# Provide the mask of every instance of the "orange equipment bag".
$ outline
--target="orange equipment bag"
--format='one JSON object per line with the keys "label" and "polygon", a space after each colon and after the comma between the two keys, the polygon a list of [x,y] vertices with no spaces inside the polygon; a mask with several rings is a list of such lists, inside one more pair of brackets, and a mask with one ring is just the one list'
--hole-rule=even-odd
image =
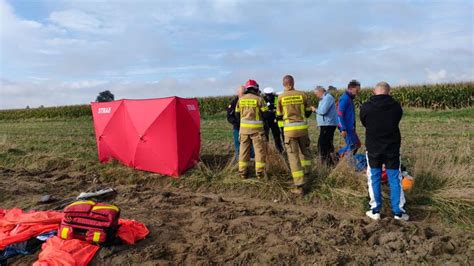
{"label": "orange equipment bag", "polygon": [[81,201],[77,201],[67,206],[64,210],[64,216],[61,222],[58,233],[59,237],[66,240],[71,239],[78,239],[97,244],[105,244],[113,242],[119,225],[118,223],[120,214],[120,210],[117,206],[103,203],[98,203],[88,200]]}

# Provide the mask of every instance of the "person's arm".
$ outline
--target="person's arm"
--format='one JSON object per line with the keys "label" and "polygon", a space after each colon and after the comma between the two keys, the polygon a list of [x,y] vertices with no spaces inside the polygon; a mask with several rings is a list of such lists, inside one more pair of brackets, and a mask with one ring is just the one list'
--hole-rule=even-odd
{"label": "person's arm", "polygon": [[334,100],[329,97],[330,96],[326,96],[321,99],[321,100],[316,111],[317,114],[320,115],[324,116],[325,115],[329,112],[330,107],[334,104]]}
{"label": "person's arm", "polygon": [[278,98],[276,108],[276,117],[277,121],[279,121],[283,120],[283,108],[281,102],[281,98],[279,95]]}
{"label": "person's arm", "polygon": [[338,110],[337,109],[339,127],[341,131],[342,132],[346,132],[347,128],[347,126],[344,121],[344,115],[347,111],[348,105],[349,107],[349,102],[347,101],[345,97],[341,97],[339,101]]}
{"label": "person's arm", "polygon": [[360,108],[360,119],[361,123],[365,128],[366,126],[366,121],[367,113],[367,109],[366,111],[367,107],[366,104],[362,104]]}
{"label": "person's arm", "polygon": [[398,104],[399,108],[399,113],[398,122],[400,122],[403,116],[403,110],[400,104]]}
{"label": "person's arm", "polygon": [[240,123],[241,114],[240,111],[241,111],[240,108],[240,100],[237,100],[236,106],[235,109],[235,116],[237,120],[238,123]]}
{"label": "person's arm", "polygon": [[231,103],[230,103],[226,109],[227,117],[227,121],[231,124],[235,124],[236,122],[235,113],[236,99],[232,99]]}
{"label": "person's arm", "polygon": [[311,116],[312,112],[311,106],[309,104],[309,100],[306,94],[302,97],[304,97],[304,103],[305,117],[308,118]]}
{"label": "person's arm", "polygon": [[270,114],[269,109],[267,105],[266,101],[264,101],[261,97],[259,100],[259,105],[258,105],[262,114],[262,116],[264,119],[268,119],[270,117],[271,113]]}

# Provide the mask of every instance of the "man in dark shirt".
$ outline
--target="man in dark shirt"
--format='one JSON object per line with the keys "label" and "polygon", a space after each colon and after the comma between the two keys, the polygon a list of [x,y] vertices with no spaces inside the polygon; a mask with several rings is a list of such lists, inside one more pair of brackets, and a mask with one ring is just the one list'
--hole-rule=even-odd
{"label": "man in dark shirt", "polygon": [[366,129],[366,144],[368,167],[367,171],[368,181],[368,188],[370,199],[370,210],[366,212],[367,216],[375,220],[379,220],[382,203],[381,182],[382,166],[385,165],[389,183],[391,207],[395,219],[408,221],[409,217],[404,210],[405,199],[401,184],[402,178],[400,171],[400,155],[401,137],[399,127],[399,123],[402,117],[403,112],[400,104],[389,95],[390,91],[390,87],[388,83],[384,82],[379,82],[374,89],[374,95],[360,107],[360,119],[362,124]]}
{"label": "man in dark shirt", "polygon": [[274,92],[273,88],[268,87],[264,89],[262,96],[266,104],[269,109],[267,117],[264,120],[264,125],[265,135],[268,142],[269,140],[269,132],[271,129],[276,148],[281,154],[283,151],[283,146],[280,133],[280,129],[277,123],[276,118],[276,106],[278,102],[278,96]]}

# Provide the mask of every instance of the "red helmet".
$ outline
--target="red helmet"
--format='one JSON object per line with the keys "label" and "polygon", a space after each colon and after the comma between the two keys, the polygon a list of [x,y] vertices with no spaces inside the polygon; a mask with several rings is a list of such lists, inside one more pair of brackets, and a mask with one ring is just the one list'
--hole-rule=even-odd
{"label": "red helmet", "polygon": [[253,88],[257,90],[259,89],[259,87],[258,83],[254,80],[249,80],[245,83],[244,87],[246,90],[250,88]]}

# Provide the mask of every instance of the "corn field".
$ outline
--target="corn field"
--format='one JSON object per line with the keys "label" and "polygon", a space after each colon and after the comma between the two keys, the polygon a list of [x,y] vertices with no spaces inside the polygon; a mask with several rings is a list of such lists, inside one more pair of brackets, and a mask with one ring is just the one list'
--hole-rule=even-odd
{"label": "corn field", "polygon": [[[414,107],[436,109],[444,109],[470,107],[474,105],[474,82],[467,82],[463,83],[452,83],[427,85],[405,86],[397,87],[392,89],[391,95],[405,107]],[[89,105],[74,105],[70,106],[48,107],[43,108],[21,109],[4,110],[0,111],[0,120],[7,120],[37,118],[71,118],[87,116],[91,116],[91,110]],[[198,98],[201,114],[206,115],[211,115],[224,112],[233,96],[219,96],[217,97],[206,97]],[[367,88],[362,90],[360,94],[355,100],[355,105],[358,106],[369,98],[372,94],[371,89]],[[311,104],[316,105],[318,100],[310,90],[308,94]],[[340,88],[334,95],[337,100],[344,91]]]}

